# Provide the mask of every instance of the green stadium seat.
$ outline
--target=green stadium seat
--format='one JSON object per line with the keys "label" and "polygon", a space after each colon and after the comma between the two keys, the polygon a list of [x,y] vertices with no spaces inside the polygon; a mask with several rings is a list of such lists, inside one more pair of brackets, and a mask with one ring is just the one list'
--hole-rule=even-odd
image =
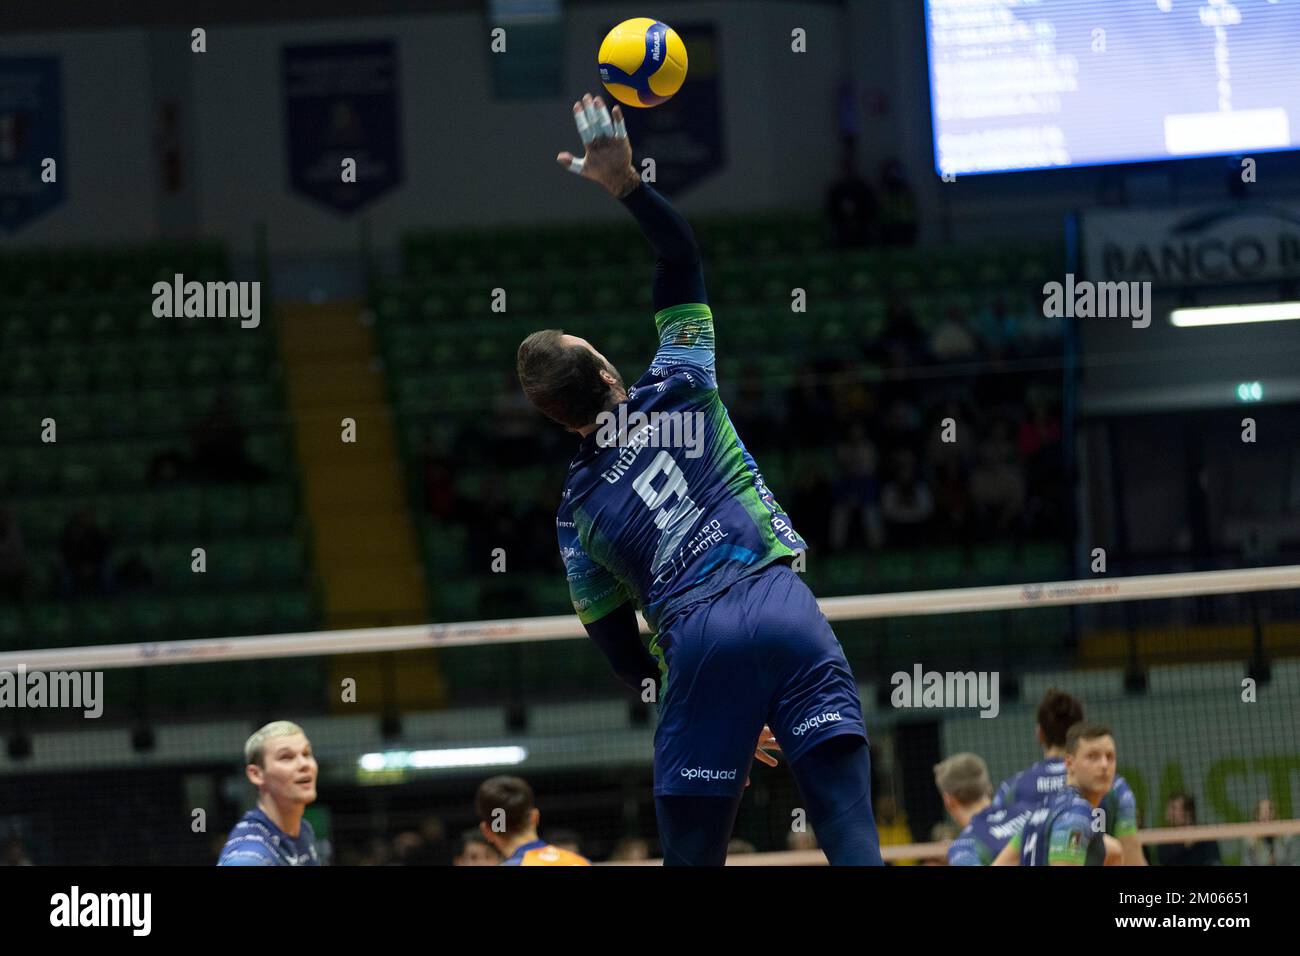
{"label": "green stadium seat", "polygon": [[999,580],[1010,580],[1013,572],[1014,560],[1013,548],[1009,545],[995,545],[977,549],[973,556],[974,573],[982,580],[988,581]]}
{"label": "green stadium seat", "polygon": [[21,645],[30,646],[26,640],[27,630],[23,614],[19,608],[11,606],[0,606],[0,650],[6,650],[17,649]]}
{"label": "green stadium seat", "polygon": [[155,515],[155,528],[166,533],[170,539],[187,538],[195,541],[196,546],[201,543],[196,540],[205,515],[203,495],[199,490],[190,488],[174,488],[152,496],[152,505]]}
{"label": "green stadium seat", "polygon": [[313,630],[319,623],[313,599],[305,592],[280,593],[273,599],[272,622],[277,631],[291,631],[295,632]]}
{"label": "green stadium seat", "polygon": [[67,646],[76,633],[74,616],[70,609],[62,604],[39,604],[31,607],[27,616],[27,634],[25,635],[28,646],[45,646],[58,647]]}
{"label": "green stadium seat", "polygon": [[237,535],[243,533],[251,524],[252,502],[240,486],[221,486],[207,489],[204,498],[204,511],[209,531],[214,536]]}
{"label": "green stadium seat", "polygon": [[904,552],[880,552],[875,558],[872,576],[884,590],[909,590],[914,588],[918,582],[914,555]]}
{"label": "green stadium seat", "polygon": [[261,568],[261,554],[257,541],[233,538],[228,538],[213,544],[208,548],[208,575],[214,584],[230,588],[246,588],[254,586],[258,581]]}
{"label": "green stadium seat", "polygon": [[223,632],[232,635],[251,635],[264,633],[274,622],[276,613],[275,598],[269,595],[258,593],[245,593],[234,596],[227,604],[227,613],[222,627]]}
{"label": "green stadium seat", "polygon": [[132,633],[138,637],[147,640],[158,640],[171,633],[174,620],[174,612],[172,606],[151,596],[131,599],[126,608],[126,619]]}
{"label": "green stadium seat", "polygon": [[305,572],[302,545],[296,538],[288,537],[269,540],[261,544],[262,579],[268,583],[301,585]]}
{"label": "green stadium seat", "polygon": [[297,503],[296,492],[292,486],[280,484],[269,484],[253,487],[247,493],[250,509],[249,530],[262,534],[280,533],[293,529],[297,516]]}
{"label": "green stadium seat", "polygon": [[176,602],[175,609],[175,626],[178,639],[194,639],[219,636],[226,616],[226,609],[229,599],[225,597],[215,597],[204,596],[183,599]]}
{"label": "green stadium seat", "polygon": [[[208,586],[205,574],[196,573],[193,569],[194,563],[193,550],[200,545],[176,544],[169,544],[152,549],[147,559],[158,587],[166,593],[179,594],[200,590]],[[208,573],[211,573],[214,560],[209,548],[208,553]]]}

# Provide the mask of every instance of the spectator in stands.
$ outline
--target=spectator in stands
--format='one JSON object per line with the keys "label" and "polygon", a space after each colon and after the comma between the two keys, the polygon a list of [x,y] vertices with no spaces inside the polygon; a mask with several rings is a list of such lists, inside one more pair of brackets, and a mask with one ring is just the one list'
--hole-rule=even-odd
{"label": "spectator in stands", "polygon": [[[876,821],[882,850],[888,846],[904,846],[913,843],[913,836],[905,815],[899,809],[893,796],[888,793],[882,793],[875,798],[874,804]],[[917,859],[896,860],[889,865],[917,865]]]}
{"label": "spectator in stands", "polygon": [[262,481],[268,476],[267,470],[249,457],[246,447],[248,432],[241,422],[228,395],[223,392],[218,394],[211,409],[192,430],[192,469],[195,480],[222,483],[238,483]]}
{"label": "spectator in stands", "polygon": [[832,245],[836,248],[861,248],[874,244],[877,237],[878,204],[873,189],[857,170],[855,145],[852,140],[846,140],[842,147],[839,178],[832,183],[827,192],[826,209],[831,228]]}
{"label": "spectator in stands", "polygon": [[980,311],[975,320],[975,331],[988,357],[997,358],[1005,354],[1017,336],[1018,323],[1010,312],[1006,296],[1000,293]]}
{"label": "spectator in stands", "polygon": [[537,438],[539,413],[528,401],[519,383],[516,371],[512,368],[502,375],[502,390],[493,398],[488,453],[490,462],[537,460],[535,454],[539,451]]}
{"label": "spectator in stands", "polygon": [[970,361],[976,357],[978,350],[978,342],[957,308],[949,308],[945,316],[931,331],[928,342],[929,353],[939,362],[957,362]]}
{"label": "spectator in stands", "polygon": [[[1155,863],[1162,866],[1217,865],[1221,863],[1218,841],[1204,841],[1175,844],[1160,844],[1155,847]],[[1190,794],[1176,793],[1167,800],[1165,811],[1165,824],[1171,827],[1196,826],[1196,811],[1195,800]]]}
{"label": "spectator in stands", "polygon": [[[960,833],[959,828],[948,822],[938,822],[931,827],[929,839],[930,843],[939,843],[950,842],[956,839]],[[937,857],[928,857],[920,863],[924,866],[948,866],[946,855]]]}
{"label": "spectator in stands", "polygon": [[[1241,865],[1258,866],[1277,866],[1300,865],[1300,836],[1268,836],[1251,838],[1243,841]],[[1268,799],[1262,799],[1257,802],[1255,813],[1256,822],[1271,822],[1276,819],[1272,801]]]}
{"label": "spectator in stands", "polygon": [[1047,399],[1038,395],[1030,395],[1030,415],[1020,424],[1017,442],[1020,458],[1024,463],[1024,475],[1028,491],[1025,508],[1025,528],[1028,533],[1050,535],[1059,532],[1059,518],[1065,497],[1061,437],[1061,423],[1059,417]]}
{"label": "spectator in stands", "polygon": [[882,165],[881,174],[882,203],[880,234],[884,245],[910,246],[915,244],[917,236],[917,216],[915,196],[904,172],[902,164],[897,160],[889,160]]}
{"label": "spectator in stands", "polygon": [[148,590],[154,584],[154,574],[140,552],[134,551],[123,556],[112,573],[112,580],[115,591],[126,593],[140,593]]}
{"label": "spectator in stands", "polygon": [[580,836],[575,831],[564,829],[548,829],[548,835],[551,845],[571,853],[582,855]]}
{"label": "spectator in stands", "polygon": [[874,414],[876,397],[864,379],[860,362],[844,361],[839,363],[828,379],[829,396],[833,406],[837,433],[853,424],[869,419]]}
{"label": "spectator in stands", "polygon": [[66,525],[61,539],[62,579],[64,592],[69,595],[103,594],[107,589],[107,560],[110,549],[108,536],[96,523],[88,511],[83,510],[75,514]]}
{"label": "spectator in stands", "polygon": [[807,361],[800,366],[788,395],[787,403],[792,421],[798,424],[801,443],[808,447],[822,446],[833,439],[835,411],[827,386],[828,373],[833,370],[831,364],[826,362]]}
{"label": "spectator in stands", "polygon": [[881,511],[887,526],[887,532],[892,543],[905,545],[926,540],[935,506],[932,491],[919,475],[916,457],[912,451],[904,449],[895,454],[892,479],[885,484],[881,496]]}
{"label": "spectator in stands", "polygon": [[1028,462],[1046,451],[1053,452],[1061,439],[1061,422],[1050,406],[1041,396],[1035,396],[1031,401],[1030,415],[1020,424],[1018,436],[1018,446],[1021,457]]}
{"label": "spectator in stands", "polygon": [[779,411],[768,399],[762,372],[756,363],[748,362],[742,367],[739,380],[733,384],[735,396],[728,402],[730,415],[737,432],[745,436],[747,445],[753,454],[761,456],[760,451],[768,446],[774,431],[774,424],[780,418]]}
{"label": "spectator in stands", "polygon": [[447,456],[434,454],[431,443],[426,439],[423,463],[423,470],[426,505],[431,516],[438,521],[454,520],[458,515],[458,507],[456,481],[451,461]]}
{"label": "spectator in stands", "polygon": [[609,857],[610,862],[630,862],[645,861],[650,859],[650,849],[649,842],[641,837],[624,837],[616,843]]}
{"label": "spectator in stands", "polygon": [[815,464],[797,470],[793,477],[793,483],[788,476],[785,483],[791,485],[788,502],[784,491],[779,501],[788,508],[787,512],[807,541],[814,547],[828,540],[828,530],[832,508],[831,486],[824,468]]}
{"label": "spectator in stands", "polygon": [[972,544],[974,539],[973,505],[969,488],[970,480],[960,459],[946,458],[936,468],[935,501],[938,524],[943,530],[943,539],[949,543]]}
{"label": "spectator in stands", "polygon": [[836,450],[838,476],[832,487],[832,502],[830,515],[829,546],[832,551],[843,551],[848,543],[851,528],[861,526],[864,541],[869,548],[877,551],[884,543],[884,528],[881,513],[879,488],[876,476],[877,456],[875,447],[867,438],[862,425],[854,425]]}
{"label": "spectator in stands", "polygon": [[476,828],[464,831],[461,835],[458,850],[453,860],[453,866],[498,866],[502,859],[497,849],[488,842]]}
{"label": "spectator in stands", "polygon": [[1024,509],[1026,492],[1025,477],[1010,436],[1010,428],[1004,420],[994,423],[987,438],[981,443],[979,451],[980,461],[971,474],[971,497],[975,507],[977,521],[984,532],[996,535],[1018,530],[1018,522]]}
{"label": "spectator in stands", "polygon": [[151,460],[148,475],[148,481],[151,486],[163,486],[179,484],[187,478],[187,464],[182,454],[176,450],[170,448],[160,452]]}
{"label": "spectator in stands", "polygon": [[807,827],[799,831],[792,830],[787,834],[786,843],[786,851],[805,851],[818,849],[819,845],[812,829]]}
{"label": "spectator in stands", "polygon": [[29,570],[24,540],[15,514],[7,508],[0,506],[0,600],[19,601],[25,597]]}
{"label": "spectator in stands", "polygon": [[886,314],[886,321],[879,340],[874,349],[887,367],[896,370],[909,370],[927,364],[930,358],[927,337],[919,325],[912,310],[903,302],[896,300],[889,304]]}
{"label": "spectator in stands", "polygon": [[422,835],[418,831],[409,830],[398,833],[392,840],[392,865],[410,866],[417,865],[426,865],[425,854],[427,847]]}
{"label": "spectator in stands", "polygon": [[21,841],[16,837],[11,837],[4,845],[3,850],[0,850],[0,866],[33,866],[32,861]]}

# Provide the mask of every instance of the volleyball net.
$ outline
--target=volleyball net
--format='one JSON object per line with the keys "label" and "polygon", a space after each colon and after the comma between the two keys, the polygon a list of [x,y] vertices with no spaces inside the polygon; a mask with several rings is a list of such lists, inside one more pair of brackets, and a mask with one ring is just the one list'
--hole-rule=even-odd
{"label": "volleyball net", "polygon": [[[37,863],[211,863],[231,824],[256,796],[243,775],[242,743],[253,729],[275,718],[303,724],[320,760],[319,798],[308,813],[336,863],[450,862],[458,836],[475,825],[473,796],[480,781],[501,772],[523,776],[536,791],[544,838],[576,846],[596,861],[634,861],[658,855],[651,788],[656,706],[618,684],[572,614],[398,627],[117,645],[57,647],[0,654],[0,692],[22,690],[0,710],[7,742],[0,760],[0,846],[17,846]],[[940,854],[953,831],[933,781],[933,764],[959,751],[984,758],[994,784],[1039,759],[1034,712],[1045,690],[1054,686],[1079,698],[1086,719],[1112,728],[1120,772],[1135,794],[1144,843],[1216,842],[1225,863],[1300,852],[1300,565],[822,598],[857,679],[872,742],[876,814],[887,859],[917,863]],[[732,862],[819,862],[790,770],[755,764],[736,828]],[[1216,828],[1169,831],[1169,824]]]}

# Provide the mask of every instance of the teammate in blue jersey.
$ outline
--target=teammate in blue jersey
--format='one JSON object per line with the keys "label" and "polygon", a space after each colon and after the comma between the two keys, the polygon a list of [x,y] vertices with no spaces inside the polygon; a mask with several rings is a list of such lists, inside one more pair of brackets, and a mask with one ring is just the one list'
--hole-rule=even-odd
{"label": "teammate in blue jersey", "polygon": [[[718,392],[713,327],[698,247],[688,223],[635,171],[621,111],[587,95],[573,110],[586,155],[558,154],[559,164],[603,186],[634,217],[657,254],[652,293],[660,344],[647,371],[629,389],[611,363],[586,340],[554,329],[534,332],[518,348],[517,369],[524,392],[535,407],[582,438],[567,472],[556,528],[576,613],[622,680],[660,703],[655,741],[654,793],[665,864],[721,865],[753,758],[772,764],[775,739],[790,761],[817,838],[832,863],[877,864],[881,862],[872,810],[869,750],[855,682],[838,640],[791,563],[806,548],[737,435]],[[638,635],[637,607],[656,634],[649,653]]]}
{"label": "teammate in blue jersey", "polygon": [[1000,866],[1046,866],[1117,865],[1122,862],[1122,850],[1118,840],[1106,834],[1095,813],[1114,782],[1115,744],[1109,728],[1077,722],[1067,733],[1065,747],[1066,776],[1064,785],[1035,809],[1019,833],[1015,834],[993,862]]}
{"label": "teammate in blue jersey", "polygon": [[310,743],[300,726],[288,721],[275,721],[261,728],[248,739],[245,746],[246,774],[251,783],[259,789],[257,806],[245,814],[232,830],[218,860],[218,866],[321,866],[312,825],[303,818],[306,807],[316,800],[317,765]]}
{"label": "teammate in blue jersey", "polygon": [[991,805],[992,788],[986,764],[977,754],[960,752],[934,766],[935,780],[946,809],[961,830],[948,848],[947,861],[952,866],[989,866],[1014,835],[1020,831],[1035,809],[1034,805],[1020,805],[999,809]]}
{"label": "teammate in blue jersey", "polygon": [[[1038,707],[1036,733],[1045,758],[1002,782],[995,793],[993,806],[1003,807],[1026,802],[1038,802],[1056,793],[1064,786],[1066,775],[1064,756],[1066,735],[1069,728],[1083,719],[1082,704],[1072,696],[1054,688],[1046,691]],[[1110,790],[1106,793],[1099,805],[1104,812],[1106,833],[1118,841],[1123,851],[1123,865],[1144,866],[1146,862],[1137,834],[1136,798],[1123,776],[1116,775]]]}

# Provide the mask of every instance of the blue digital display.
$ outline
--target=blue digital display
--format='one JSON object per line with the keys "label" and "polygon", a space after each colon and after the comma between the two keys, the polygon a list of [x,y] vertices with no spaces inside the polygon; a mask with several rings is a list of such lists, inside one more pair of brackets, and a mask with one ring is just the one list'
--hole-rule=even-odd
{"label": "blue digital display", "polygon": [[1300,148],[1300,0],[927,0],[925,10],[936,170],[941,174],[959,175],[1239,154]]}

